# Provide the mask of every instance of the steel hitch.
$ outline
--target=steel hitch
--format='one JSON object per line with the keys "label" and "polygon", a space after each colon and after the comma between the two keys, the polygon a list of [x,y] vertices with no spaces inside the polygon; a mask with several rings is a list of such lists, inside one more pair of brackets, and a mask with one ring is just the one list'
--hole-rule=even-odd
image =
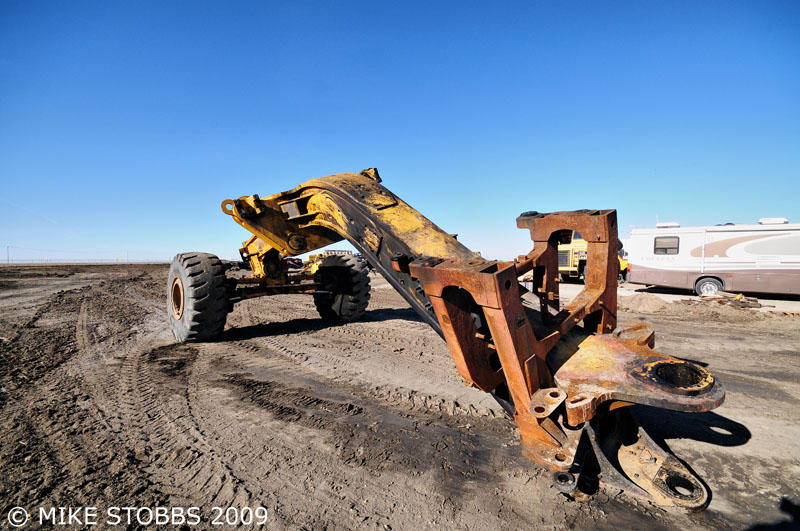
{"label": "steel hitch", "polygon": [[567,395],[563,405],[568,427],[583,426],[600,468],[600,482],[608,487],[617,488],[637,497],[648,499],[661,506],[675,506],[696,511],[705,507],[709,499],[708,489],[687,467],[652,440],[636,421],[628,406],[639,404],[686,412],[702,412],[718,407],[724,401],[724,389],[709,371],[695,363],[663,355],[653,350],[654,333],[649,325],[641,323],[618,329],[612,334],[588,336],[580,342],[578,349],[566,359],[566,349],[554,349],[548,360],[555,369],[554,378],[558,388]]}

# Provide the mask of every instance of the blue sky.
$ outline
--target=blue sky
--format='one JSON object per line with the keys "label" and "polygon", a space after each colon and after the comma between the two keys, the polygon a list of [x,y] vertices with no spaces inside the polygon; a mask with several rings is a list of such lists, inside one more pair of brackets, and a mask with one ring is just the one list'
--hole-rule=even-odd
{"label": "blue sky", "polygon": [[233,258],[247,234],[218,208],[223,198],[283,191],[311,177],[377,166],[389,188],[484,257],[508,258],[530,250],[529,236],[515,227],[515,217],[524,210],[550,211],[581,208],[617,208],[622,232],[668,220],[686,225],[755,221],[758,217],[781,216],[800,221],[800,2],[416,2],[41,2],[0,0],[0,253],[10,244],[13,258],[167,258],[180,251],[202,250]]}

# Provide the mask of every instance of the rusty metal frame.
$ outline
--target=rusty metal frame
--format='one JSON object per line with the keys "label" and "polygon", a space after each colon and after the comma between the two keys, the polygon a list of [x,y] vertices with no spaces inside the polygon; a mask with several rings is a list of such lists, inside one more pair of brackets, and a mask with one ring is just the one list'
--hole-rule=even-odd
{"label": "rusty metal frame", "polygon": [[[517,219],[518,226],[530,230],[535,249],[513,262],[488,262],[423,258],[407,265],[411,276],[420,280],[437,316],[459,372],[469,385],[490,392],[507,383],[525,456],[549,468],[569,492],[577,482],[568,472],[581,470],[576,458],[583,429],[604,404],[610,410],[636,403],[687,411],[704,411],[721,405],[725,392],[708,371],[695,364],[652,351],[654,336],[652,329],[638,325],[609,334],[616,329],[617,250],[618,246],[615,211],[560,212],[551,214],[527,213]],[[690,471],[643,435],[636,455],[647,455],[649,460],[624,459],[630,454],[627,449],[614,459],[628,472],[632,482],[663,505],[679,505],[695,508],[707,503],[708,493]],[[585,289],[565,308],[559,306],[557,248],[560,233],[577,229],[588,241]],[[524,308],[524,294],[517,278],[532,271],[533,291],[539,302],[539,312]],[[671,488],[664,478],[679,478],[694,489],[688,498]],[[478,332],[474,316],[475,307],[479,307],[490,334]],[[582,322],[572,347],[558,343]],[[491,363],[491,357],[496,353],[501,367]]]}
{"label": "rusty metal frame", "polygon": [[[317,286],[288,286],[284,275],[269,276],[267,257],[298,255],[347,238],[448,344],[457,369],[467,384],[492,394],[509,409],[520,431],[523,454],[551,470],[557,488],[568,493],[575,489],[587,447],[592,448],[614,485],[641,494],[660,504],[699,509],[709,500],[706,488],[686,467],[638,430],[631,441],[616,436],[627,425],[621,421],[609,432],[603,430],[609,419],[623,419],[626,405],[644,404],[688,412],[705,411],[720,405],[725,397],[722,387],[709,371],[694,363],[655,352],[653,329],[645,325],[617,328],[618,236],[615,210],[587,210],[546,214],[527,212],[517,218],[517,227],[530,230],[533,250],[513,261],[488,261],[470,250],[381,185],[377,169],[367,169],[358,174],[348,173],[313,179],[289,191],[262,198],[256,195],[224,200],[222,210],[254,235],[243,245],[242,256],[253,264],[254,280],[260,283],[246,295],[267,295],[289,289],[308,293]],[[577,229],[588,243],[584,290],[563,309],[560,304],[557,247],[563,235]],[[695,490],[688,498],[670,486],[676,481]],[[532,292],[517,281],[523,275],[532,279]]]}
{"label": "rusty metal frame", "polygon": [[[525,455],[555,470],[569,470],[578,444],[562,427],[555,426],[550,415],[566,397],[556,386],[547,364],[547,355],[560,339],[582,321],[599,333],[612,331],[616,326],[616,288],[616,270],[616,218],[614,210],[589,212],[525,213],[517,219],[518,227],[530,229],[535,249],[515,262],[496,262],[445,260],[420,260],[409,265],[410,276],[420,279],[432,303],[460,374],[471,385],[489,392],[505,381],[515,408],[514,417],[520,431]],[[587,256],[586,287],[564,311],[559,309],[557,251],[559,233],[574,230],[581,232],[589,242]],[[540,315],[546,318],[535,328],[521,302],[518,277],[533,271],[534,292],[540,302]],[[465,302],[462,290],[481,308],[491,336],[479,337],[476,333],[471,310]],[[494,370],[489,361],[495,351],[502,367]]]}

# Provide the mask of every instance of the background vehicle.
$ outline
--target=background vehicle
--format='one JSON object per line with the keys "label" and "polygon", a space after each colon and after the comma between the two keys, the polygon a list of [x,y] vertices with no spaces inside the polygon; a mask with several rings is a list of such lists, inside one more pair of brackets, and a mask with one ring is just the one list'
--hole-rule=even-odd
{"label": "background vehicle", "polygon": [[349,250],[326,250],[318,253],[310,254],[303,270],[313,275],[317,272],[320,266],[325,260],[328,257],[336,255],[355,258],[361,266],[366,267],[366,261],[359,255]]}
{"label": "background vehicle", "polygon": [[[558,259],[559,273],[562,281],[575,280],[584,280],[584,271],[586,267],[587,249],[587,243],[578,231],[573,231],[567,234],[564,242],[558,245]],[[620,269],[618,277],[620,281],[626,281],[628,272],[628,261],[622,257],[628,254],[620,249],[619,258]]]}
{"label": "background vehicle", "polygon": [[698,294],[715,294],[718,290],[790,294],[800,294],[800,224],[790,224],[786,218],[762,218],[757,225],[732,224],[692,227],[681,227],[676,223],[660,223],[653,229],[634,229],[629,240],[630,282],[659,286],[692,289]]}
{"label": "background vehicle", "polygon": [[303,262],[301,259],[293,257],[284,257],[283,260],[286,265],[289,269],[301,269],[303,266]]}

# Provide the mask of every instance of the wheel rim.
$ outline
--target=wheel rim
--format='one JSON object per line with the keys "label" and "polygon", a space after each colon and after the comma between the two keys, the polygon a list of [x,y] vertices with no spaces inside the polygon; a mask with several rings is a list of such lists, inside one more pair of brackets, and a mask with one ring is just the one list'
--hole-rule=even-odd
{"label": "wheel rim", "polygon": [[706,295],[710,295],[714,294],[718,291],[716,286],[712,283],[708,282],[706,282],[701,285],[701,293]]}
{"label": "wheel rim", "polygon": [[181,319],[184,309],[184,291],[182,282],[180,277],[174,277],[170,290],[170,306],[173,318],[177,320]]}

